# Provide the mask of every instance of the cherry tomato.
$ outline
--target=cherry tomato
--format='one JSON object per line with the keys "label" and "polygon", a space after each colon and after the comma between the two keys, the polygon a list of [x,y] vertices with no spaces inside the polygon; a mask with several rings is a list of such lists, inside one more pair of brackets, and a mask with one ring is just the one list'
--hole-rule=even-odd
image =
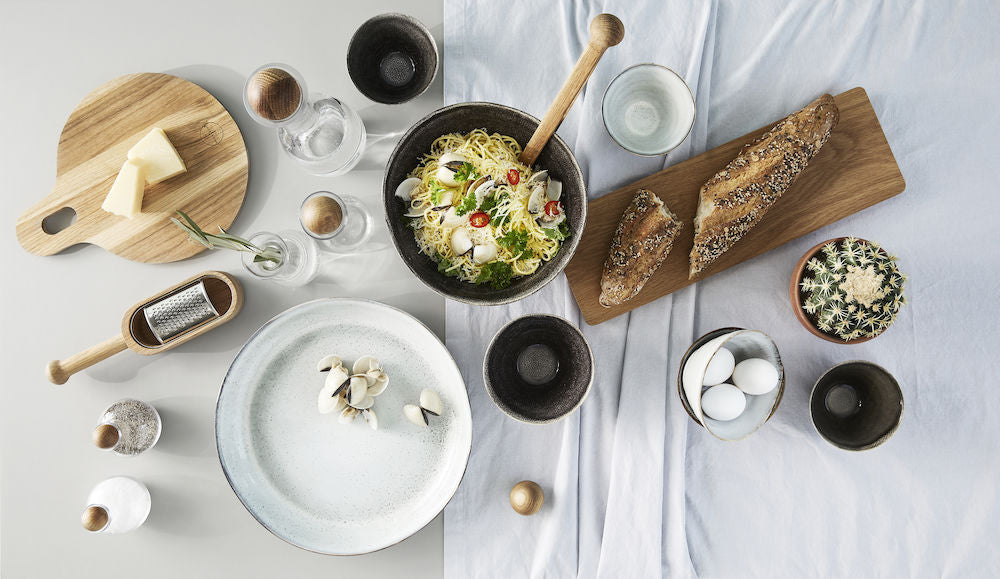
{"label": "cherry tomato", "polygon": [[490,223],[490,217],[486,212],[478,211],[470,215],[470,223],[473,227],[480,228],[484,227]]}
{"label": "cherry tomato", "polygon": [[510,169],[507,174],[509,184],[513,186],[518,184],[520,179],[520,173],[515,169]]}
{"label": "cherry tomato", "polygon": [[561,213],[561,209],[560,205],[558,201],[550,201],[545,205],[544,210],[545,214],[549,216],[556,216]]}

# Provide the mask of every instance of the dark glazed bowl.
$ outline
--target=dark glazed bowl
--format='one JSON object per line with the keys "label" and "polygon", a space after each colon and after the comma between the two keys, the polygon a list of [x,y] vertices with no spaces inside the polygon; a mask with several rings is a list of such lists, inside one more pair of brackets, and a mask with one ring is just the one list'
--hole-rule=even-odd
{"label": "dark glazed bowl", "polygon": [[483,375],[487,392],[500,409],[513,418],[528,423],[549,423],[568,416],[581,405],[589,392],[594,372],[594,361],[589,345],[580,331],[567,320],[553,315],[537,314],[522,317],[512,321],[499,331],[490,344],[484,360]]}
{"label": "dark glazed bowl", "polygon": [[350,41],[347,56],[347,66],[350,77],[360,92],[375,102],[386,104],[399,104],[417,97],[427,89],[436,75],[439,60],[437,46],[431,34],[421,22],[407,15],[392,13],[373,17],[361,25]]}
{"label": "dark glazed bowl", "polygon": [[849,361],[837,365],[823,374],[815,384],[810,399],[810,411],[813,424],[821,436],[833,445],[846,450],[856,451],[867,450],[881,445],[894,434],[900,423],[903,410],[903,397],[899,384],[890,373],[878,365],[865,361]]}
{"label": "dark glazed bowl", "polygon": [[393,242],[407,266],[421,281],[445,297],[475,305],[499,305],[519,300],[541,289],[563,270],[576,250],[585,224],[587,196],[583,177],[572,152],[563,140],[555,134],[543,150],[535,165],[549,171],[550,176],[563,182],[563,203],[571,232],[554,258],[542,264],[534,274],[514,279],[508,287],[497,290],[486,284],[475,284],[444,276],[438,272],[436,263],[417,249],[413,234],[402,215],[405,211],[404,202],[395,196],[396,188],[430,151],[434,139],[449,133],[466,133],[478,128],[514,137],[522,146],[526,144],[540,121],[517,109],[491,103],[478,102],[456,104],[437,110],[415,124],[400,140],[388,161],[383,190],[383,199],[387,222]]}

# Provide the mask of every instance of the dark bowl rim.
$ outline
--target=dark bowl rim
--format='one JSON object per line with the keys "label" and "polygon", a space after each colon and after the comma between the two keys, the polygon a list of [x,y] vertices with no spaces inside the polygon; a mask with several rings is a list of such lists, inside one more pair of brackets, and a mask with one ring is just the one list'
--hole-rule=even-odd
{"label": "dark bowl rim", "polygon": [[[566,318],[554,314],[538,313],[520,316],[508,322],[496,332],[490,341],[483,358],[482,373],[485,389],[496,407],[508,416],[522,423],[542,425],[560,421],[577,411],[588,397],[593,384],[596,369],[593,353],[590,345],[580,329]],[[556,323],[565,325],[577,334],[587,349],[590,369],[590,378],[582,395],[572,408],[559,416],[547,419],[534,419],[514,412],[508,409],[497,400],[499,396],[495,391],[488,377],[487,369],[497,338],[511,327],[515,323],[528,318],[548,318]]]}
{"label": "dark bowl rim", "polygon": [[[853,452],[859,452],[872,449],[881,446],[893,436],[901,424],[905,408],[905,401],[900,384],[893,374],[880,365],[866,360],[855,359],[841,362],[827,369],[815,382],[810,393],[809,402],[809,409],[810,421],[818,434],[827,442],[840,449]],[[820,384],[830,373],[844,366],[854,364],[867,366],[885,374],[889,379],[899,397],[899,413],[891,428],[871,442],[858,446],[847,446],[836,442],[827,437],[819,428],[816,423],[813,411],[813,401]]]}
{"label": "dark bowl rim", "polygon": [[[415,17],[406,14],[395,12],[387,12],[371,17],[359,25],[352,35],[345,52],[344,63],[353,84],[363,96],[376,103],[390,105],[403,104],[419,97],[424,94],[433,83],[439,71],[441,58],[439,49],[433,35],[424,23]],[[401,19],[413,24],[429,39],[434,52],[433,69],[427,83],[417,93],[402,100],[378,98],[361,89],[355,81],[349,62],[352,49],[362,28],[372,22],[392,19]]]}
{"label": "dark bowl rim", "polygon": [[[559,135],[554,132],[550,139],[566,150],[572,163],[572,167],[583,186],[581,198],[581,209],[580,223],[571,227],[579,227],[568,239],[564,240],[555,259],[565,256],[565,264],[551,272],[546,276],[540,276],[538,272],[526,276],[531,279],[526,290],[505,298],[496,298],[458,297],[440,289],[424,279],[404,253],[399,240],[393,231],[390,201],[395,195],[394,187],[390,192],[389,179],[392,167],[397,161],[401,146],[418,129],[434,118],[452,110],[470,107],[481,107],[502,109],[524,117],[537,125],[542,121],[517,108],[486,101],[469,101],[445,106],[435,110],[414,123],[400,138],[387,161],[383,181],[382,201],[385,221],[393,244],[399,256],[416,278],[436,293],[446,298],[472,305],[503,305],[519,301],[541,290],[562,273],[575,254],[583,234],[587,218],[588,200],[586,182],[573,151]],[[427,256],[420,254],[424,258],[431,259]]]}

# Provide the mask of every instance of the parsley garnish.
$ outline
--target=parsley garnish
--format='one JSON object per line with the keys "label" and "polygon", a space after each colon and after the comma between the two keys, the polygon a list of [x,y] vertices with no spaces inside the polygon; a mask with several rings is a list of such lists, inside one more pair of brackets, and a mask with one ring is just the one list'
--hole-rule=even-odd
{"label": "parsley garnish", "polygon": [[567,222],[563,221],[557,228],[543,228],[542,230],[545,234],[548,237],[555,240],[560,241],[564,240],[570,236],[570,230]]}
{"label": "parsley garnish", "polygon": [[502,289],[506,287],[511,283],[511,279],[513,275],[513,270],[511,266],[505,262],[499,261],[493,261],[482,266],[481,270],[476,280],[477,283],[490,283],[494,289]]}
{"label": "parsley garnish", "polygon": [[435,261],[437,261],[437,268],[439,272],[447,276],[454,277],[458,275],[456,271],[450,270],[453,266],[453,262],[438,252],[435,257]]}
{"label": "parsley garnish", "polygon": [[497,241],[501,246],[509,248],[516,257],[516,259],[526,259],[532,257],[533,253],[527,246],[529,239],[527,231],[521,230],[513,230],[498,238]]}
{"label": "parsley garnish", "polygon": [[475,168],[471,163],[465,162],[459,168],[454,177],[455,181],[460,182],[470,181],[479,177],[479,175]]}
{"label": "parsley garnish", "polygon": [[457,215],[461,216],[475,209],[476,209],[476,197],[473,191],[469,191],[468,193],[461,203],[455,207]]}
{"label": "parsley garnish", "polygon": [[439,206],[441,202],[442,196],[446,189],[439,184],[436,180],[431,180],[429,183],[430,188],[431,200],[433,206]]}

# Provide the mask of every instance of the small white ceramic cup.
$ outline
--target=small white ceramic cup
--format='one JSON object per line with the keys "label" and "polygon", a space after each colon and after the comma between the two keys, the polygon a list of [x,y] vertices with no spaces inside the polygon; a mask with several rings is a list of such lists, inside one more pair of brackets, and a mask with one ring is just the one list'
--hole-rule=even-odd
{"label": "small white ceramic cup", "polygon": [[623,148],[638,155],[655,156],[666,154],[682,143],[690,133],[694,123],[696,110],[694,97],[689,87],[677,73],[661,65],[646,63],[627,68],[612,80],[603,97],[602,114],[605,126],[611,137]]}

